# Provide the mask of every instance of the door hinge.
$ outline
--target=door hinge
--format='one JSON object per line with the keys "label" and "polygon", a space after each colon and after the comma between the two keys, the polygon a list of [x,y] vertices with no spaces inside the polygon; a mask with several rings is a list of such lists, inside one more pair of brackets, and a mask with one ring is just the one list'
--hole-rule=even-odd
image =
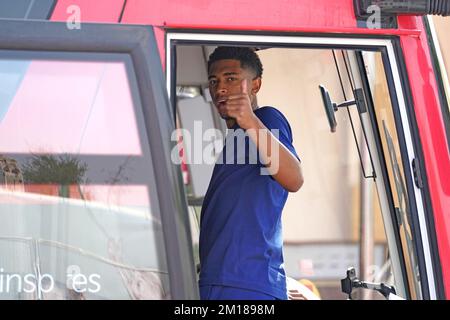
{"label": "door hinge", "polygon": [[418,188],[423,188],[423,184],[422,177],[420,169],[418,160],[415,157],[412,161],[412,167],[414,178],[415,183]]}

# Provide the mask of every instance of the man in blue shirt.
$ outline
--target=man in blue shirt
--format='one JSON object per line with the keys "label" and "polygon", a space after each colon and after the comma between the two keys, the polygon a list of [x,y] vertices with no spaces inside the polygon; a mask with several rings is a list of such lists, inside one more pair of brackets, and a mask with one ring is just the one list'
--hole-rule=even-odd
{"label": "man in blue shirt", "polygon": [[258,107],[256,95],[260,88],[263,68],[259,58],[252,49],[236,47],[218,47],[210,56],[208,61],[209,87],[213,102],[222,118],[225,119],[229,130],[222,153],[216,163],[202,208],[200,232],[200,272],[199,285],[201,299],[247,299],[252,300],[287,299],[285,274],[283,266],[281,220],[281,214],[289,192],[297,192],[304,183],[299,158],[292,144],[292,132],[288,122],[281,112],[271,106]]}

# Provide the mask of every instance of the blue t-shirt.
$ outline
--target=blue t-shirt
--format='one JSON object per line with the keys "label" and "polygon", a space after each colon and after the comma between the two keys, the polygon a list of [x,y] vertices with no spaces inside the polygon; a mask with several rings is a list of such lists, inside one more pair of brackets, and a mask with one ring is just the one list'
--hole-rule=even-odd
{"label": "blue t-shirt", "polygon": [[[280,299],[286,299],[286,281],[283,263],[281,214],[288,196],[288,191],[269,175],[260,174],[264,167],[259,158],[255,162],[253,158],[256,147],[250,139],[241,140],[244,131],[235,125],[236,132],[229,132],[225,140],[225,145],[215,165],[210,183],[202,205],[200,236],[200,260],[201,268],[199,285],[223,285],[259,291],[272,295]],[[288,122],[281,112],[272,107],[262,107],[253,111],[267,128],[298,158],[297,154],[292,144],[292,132]],[[245,140],[244,152],[242,146]]]}

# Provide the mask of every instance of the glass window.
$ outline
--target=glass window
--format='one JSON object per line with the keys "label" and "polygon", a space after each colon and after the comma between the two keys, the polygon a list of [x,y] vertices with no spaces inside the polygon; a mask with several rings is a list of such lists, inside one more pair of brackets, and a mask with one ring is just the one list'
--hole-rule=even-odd
{"label": "glass window", "polygon": [[[352,72],[359,72],[350,68],[349,51],[331,50],[287,49],[272,48],[259,52],[264,68],[263,85],[257,100],[263,105],[274,105],[285,114],[291,125],[294,145],[302,161],[302,168],[305,179],[303,187],[296,193],[290,193],[283,212],[284,252],[285,266],[287,275],[317,292],[323,300],[348,299],[342,291],[340,280],[345,278],[348,267],[354,267],[358,278],[364,281],[397,285],[392,272],[391,263],[375,180],[364,178],[352,128],[353,124],[362,155],[366,175],[371,175],[371,166],[361,126],[356,106],[341,108],[335,113],[337,124],[336,133],[331,133],[319,88],[319,83],[328,89],[333,102],[340,103],[354,99],[352,88],[353,79]],[[352,296],[356,299],[385,299],[381,294],[367,290],[355,290]]]}
{"label": "glass window", "polygon": [[170,299],[169,282],[160,215],[153,209],[154,196],[153,175],[149,148],[133,65],[129,56],[124,54],[87,54],[27,52],[0,52],[0,219],[0,298],[15,299]]}
{"label": "glass window", "polygon": [[406,274],[410,293],[412,299],[421,299],[420,278],[415,246],[411,229],[411,212],[409,207],[408,192],[406,186],[405,174],[403,166],[400,148],[398,140],[392,104],[390,98],[389,89],[384,70],[382,58],[380,53],[364,52],[363,57],[367,72],[375,110],[376,120],[378,124],[378,129],[380,134],[384,157],[388,172],[393,201],[396,212],[399,233],[401,241],[401,249],[405,258]]}

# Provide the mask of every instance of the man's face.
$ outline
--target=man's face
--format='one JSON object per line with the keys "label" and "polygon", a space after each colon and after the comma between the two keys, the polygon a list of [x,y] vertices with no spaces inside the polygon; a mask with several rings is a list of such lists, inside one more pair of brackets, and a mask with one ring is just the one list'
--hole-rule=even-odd
{"label": "man's face", "polygon": [[[241,94],[242,80],[247,80],[247,92],[253,105],[256,101],[256,93],[259,88],[258,82],[255,87],[255,81],[257,82],[260,80],[251,80],[255,77],[253,73],[245,68],[241,68],[240,61],[232,59],[226,59],[222,60],[219,60],[211,64],[209,72],[209,89],[214,105],[218,108],[224,103],[229,96]],[[228,119],[225,115],[220,114],[223,119]]]}

